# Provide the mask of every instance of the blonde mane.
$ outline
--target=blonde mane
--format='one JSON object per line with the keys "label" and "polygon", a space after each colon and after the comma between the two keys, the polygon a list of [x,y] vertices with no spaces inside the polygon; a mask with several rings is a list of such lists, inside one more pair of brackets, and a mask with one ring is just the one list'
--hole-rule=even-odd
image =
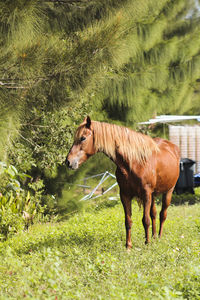
{"label": "blonde mane", "polygon": [[[103,152],[107,155],[114,160],[116,159],[116,153],[118,153],[131,165],[134,161],[140,163],[144,163],[151,156],[153,151],[159,151],[158,145],[154,141],[151,137],[124,127],[113,124],[106,123],[102,122],[92,121],[91,126],[92,131],[93,129],[94,135],[94,144],[96,151]],[[82,130],[80,129],[86,124],[81,124],[77,131],[78,136]]]}

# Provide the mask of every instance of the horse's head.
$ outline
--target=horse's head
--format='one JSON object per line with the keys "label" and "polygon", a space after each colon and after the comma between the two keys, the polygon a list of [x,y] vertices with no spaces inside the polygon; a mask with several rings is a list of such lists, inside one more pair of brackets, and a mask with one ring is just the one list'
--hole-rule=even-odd
{"label": "horse's head", "polygon": [[75,134],[75,137],[74,142],[68,154],[66,159],[66,163],[70,169],[76,169],[91,156],[96,153],[94,145],[93,133],[91,124],[91,120],[89,116],[88,116],[78,128]]}

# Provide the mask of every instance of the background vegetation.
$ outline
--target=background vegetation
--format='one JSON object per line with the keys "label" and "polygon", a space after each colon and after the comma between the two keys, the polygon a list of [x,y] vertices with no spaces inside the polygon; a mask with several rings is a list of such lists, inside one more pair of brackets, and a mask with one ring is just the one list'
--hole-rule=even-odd
{"label": "background vegetation", "polygon": [[[141,1],[137,0],[93,0],[85,1],[63,0],[35,1],[15,0],[0,0],[0,103],[1,107],[0,126],[0,148],[1,174],[0,189],[2,197],[0,215],[2,221],[5,208],[13,202],[13,213],[21,215],[27,213],[31,216],[41,214],[54,214],[65,207],[68,212],[77,208],[71,183],[76,182],[87,173],[101,172],[108,168],[113,171],[113,164],[100,156],[91,160],[76,173],[69,173],[62,164],[72,143],[74,130],[87,114],[96,119],[114,122],[136,128],[139,121],[143,121],[157,114],[199,114],[200,48],[199,29],[200,25],[199,2],[194,0],[180,0],[176,1],[162,0],[157,4],[152,0]],[[8,232],[12,227],[6,220]],[[29,201],[34,205],[27,208]]]}

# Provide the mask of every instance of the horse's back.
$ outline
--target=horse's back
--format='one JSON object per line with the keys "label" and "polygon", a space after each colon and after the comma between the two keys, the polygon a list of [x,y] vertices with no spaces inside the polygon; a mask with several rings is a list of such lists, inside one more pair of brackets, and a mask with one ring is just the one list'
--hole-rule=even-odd
{"label": "horse's back", "polygon": [[156,155],[156,164],[157,178],[157,182],[156,186],[159,191],[166,191],[174,187],[176,183],[179,176],[179,170],[180,152],[179,147],[174,144],[167,140],[166,140],[159,138],[155,138],[154,140],[157,144],[159,148],[159,150],[157,154]]}
{"label": "horse's back", "polygon": [[166,152],[170,155],[175,156],[176,159],[180,160],[180,150],[178,146],[171,142],[165,139],[160,138],[156,137],[158,138],[154,138],[154,140],[158,146],[161,152]]}

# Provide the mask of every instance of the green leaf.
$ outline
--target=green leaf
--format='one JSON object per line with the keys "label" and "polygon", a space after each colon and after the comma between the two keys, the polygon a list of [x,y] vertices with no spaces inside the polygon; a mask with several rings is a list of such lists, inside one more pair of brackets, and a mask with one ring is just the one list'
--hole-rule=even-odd
{"label": "green leaf", "polygon": [[15,178],[18,173],[17,169],[12,165],[11,165],[6,169],[6,173],[12,178]]}

